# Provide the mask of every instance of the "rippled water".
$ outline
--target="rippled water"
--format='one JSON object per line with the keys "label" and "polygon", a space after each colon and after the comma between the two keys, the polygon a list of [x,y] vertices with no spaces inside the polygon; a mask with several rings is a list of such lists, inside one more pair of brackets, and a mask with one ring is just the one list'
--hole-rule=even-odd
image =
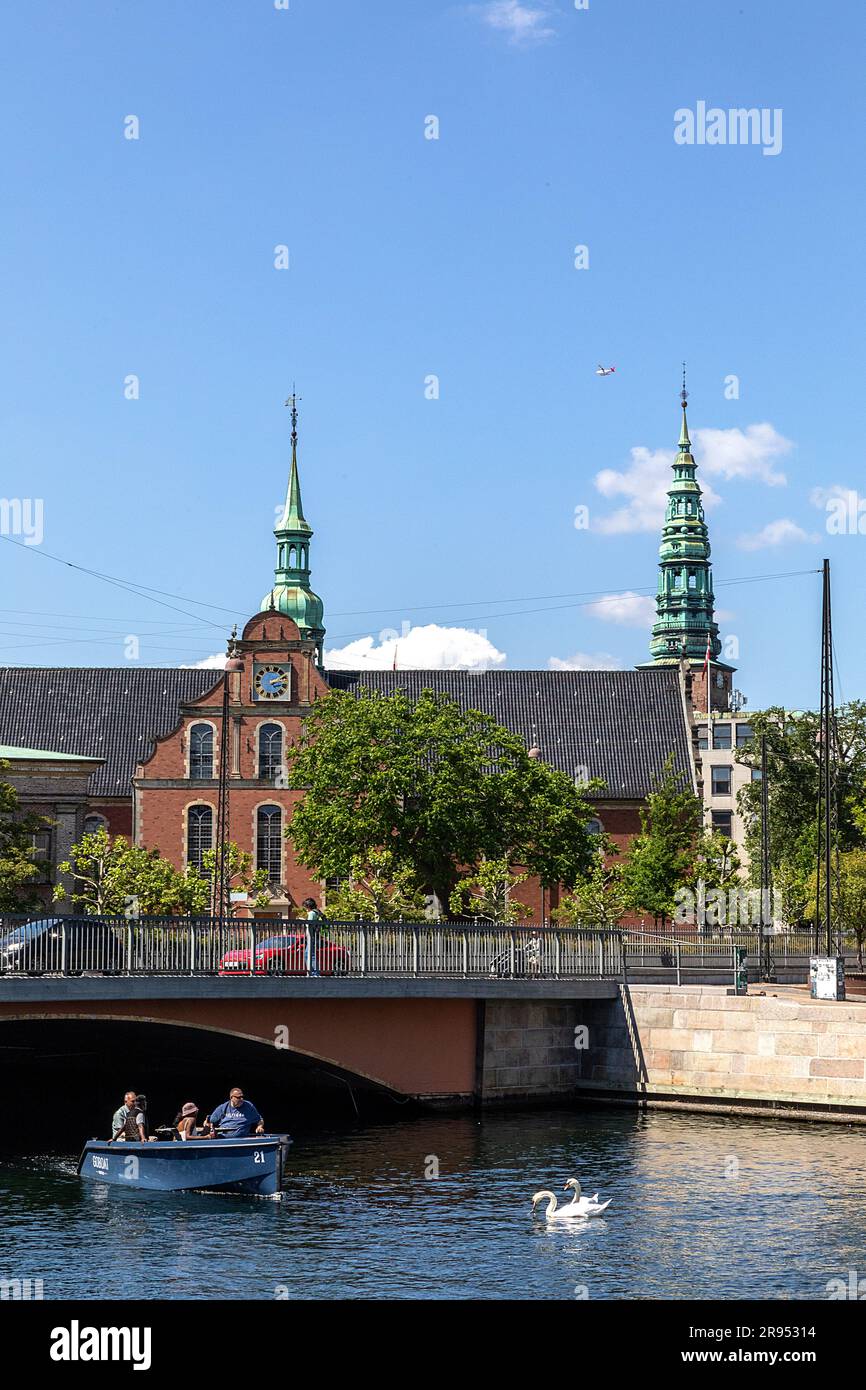
{"label": "rippled water", "polygon": [[[285,1192],[274,1201],[201,1194],[145,1194],[79,1181],[73,1155],[39,1155],[0,1163],[0,1277],[43,1278],[45,1298],[171,1298],[180,1299],[365,1298],[827,1298],[827,1280],[866,1270],[866,1133],[863,1128],[598,1109],[419,1119],[341,1134],[313,1134],[295,1140]],[[544,1186],[557,1190],[574,1174],[588,1193],[613,1198],[607,1215],[574,1229],[549,1227],[530,1211],[530,1195]]]}

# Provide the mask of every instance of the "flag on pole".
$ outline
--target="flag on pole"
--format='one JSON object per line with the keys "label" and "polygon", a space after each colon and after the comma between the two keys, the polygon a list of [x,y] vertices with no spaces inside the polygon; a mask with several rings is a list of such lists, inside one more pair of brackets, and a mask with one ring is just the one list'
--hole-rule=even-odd
{"label": "flag on pole", "polygon": [[711,636],[708,630],[707,639],[707,644],[703,672],[707,674],[711,661]]}

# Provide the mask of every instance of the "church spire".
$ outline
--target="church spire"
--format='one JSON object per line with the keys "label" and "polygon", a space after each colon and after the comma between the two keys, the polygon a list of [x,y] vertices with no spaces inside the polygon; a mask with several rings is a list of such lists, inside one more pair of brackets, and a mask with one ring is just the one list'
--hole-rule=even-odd
{"label": "church spire", "polygon": [[680,398],[682,416],[678,450],[672,465],[674,477],[669,490],[659,554],[657,613],[650,644],[652,663],[674,664],[684,657],[691,662],[704,661],[708,644],[713,660],[721,654],[721,647],[714,615],[714,599],[710,559],[711,549],[688,431],[685,368],[683,363],[683,382]]}
{"label": "church spire", "polygon": [[312,590],[310,584],[310,542],[314,533],[303,514],[297,457],[298,431],[297,395],[294,390],[285,404],[291,407],[291,465],[285,504],[280,519],[273,531],[278,546],[274,588],[262,599],[261,611],[274,611],[285,614],[297,624],[302,638],[315,642],[320,666],[325,632],[323,624],[323,602]]}

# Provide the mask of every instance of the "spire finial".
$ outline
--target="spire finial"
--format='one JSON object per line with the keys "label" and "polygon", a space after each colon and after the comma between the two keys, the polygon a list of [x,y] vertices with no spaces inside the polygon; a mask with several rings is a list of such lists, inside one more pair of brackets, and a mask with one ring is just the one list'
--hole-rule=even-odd
{"label": "spire finial", "polygon": [[680,396],[682,407],[685,409],[689,393],[686,388],[686,364],[683,360],[682,366],[683,370],[682,385]]}
{"label": "spire finial", "polygon": [[288,397],[284,403],[287,407],[291,406],[291,441],[293,456],[296,454],[297,444],[297,420],[298,416],[297,403],[301,398],[297,396],[294,383],[293,381],[292,395]]}

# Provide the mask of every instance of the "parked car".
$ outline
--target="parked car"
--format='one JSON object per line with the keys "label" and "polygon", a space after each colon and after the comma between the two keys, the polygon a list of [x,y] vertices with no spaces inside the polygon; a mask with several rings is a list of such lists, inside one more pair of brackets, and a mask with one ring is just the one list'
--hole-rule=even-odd
{"label": "parked car", "polygon": [[86,973],[112,974],[122,972],[126,967],[126,947],[121,933],[111,925],[96,917],[54,916],[35,920],[17,927],[0,936],[0,974]]}
{"label": "parked car", "polygon": [[[253,974],[276,974],[303,975],[308,973],[306,932],[292,932],[267,938],[256,944]],[[349,967],[349,953],[347,949],[321,938],[315,948],[315,964],[319,975],[347,974]],[[249,949],[229,950],[220,960],[219,975],[250,974],[251,954]]]}

